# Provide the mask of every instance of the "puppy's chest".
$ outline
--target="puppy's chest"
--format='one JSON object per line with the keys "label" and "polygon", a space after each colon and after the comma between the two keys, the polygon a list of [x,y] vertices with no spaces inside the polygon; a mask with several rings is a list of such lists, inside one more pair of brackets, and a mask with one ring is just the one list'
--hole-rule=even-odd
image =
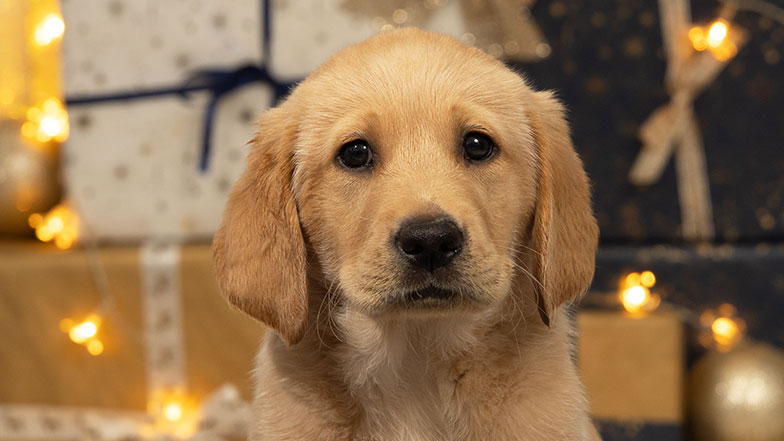
{"label": "puppy's chest", "polygon": [[448,369],[440,367],[436,369],[426,369],[418,372],[414,369],[408,369],[404,372],[387,372],[381,377],[377,377],[355,390],[357,403],[361,409],[362,418],[355,432],[355,440],[403,441],[420,440],[444,441],[461,439],[456,433],[459,429],[459,420],[460,406],[455,397],[455,382],[450,378]]}

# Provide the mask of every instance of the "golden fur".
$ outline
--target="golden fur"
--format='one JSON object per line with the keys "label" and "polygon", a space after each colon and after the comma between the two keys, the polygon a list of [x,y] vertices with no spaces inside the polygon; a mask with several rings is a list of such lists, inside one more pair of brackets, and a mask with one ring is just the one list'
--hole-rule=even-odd
{"label": "golden fur", "polygon": [[[214,240],[214,266],[221,290],[231,303],[271,327],[258,357],[252,440],[375,440],[379,441],[598,440],[589,417],[587,402],[571,356],[571,319],[561,305],[582,295],[592,280],[598,231],[592,213],[587,179],[571,143],[562,108],[550,92],[534,92],[524,80],[494,59],[447,36],[409,29],[385,33],[340,52],[298,86],[286,101],[263,115],[246,170],[231,195],[223,223]],[[389,241],[405,218],[445,214],[454,218],[468,237],[461,255],[438,282],[473,299],[443,307],[413,308],[390,301],[416,285]],[[498,144],[498,155],[482,164],[467,163],[460,150],[465,132],[480,128]],[[348,170],[335,160],[342,144],[357,137],[366,140],[376,153],[372,170]]]}

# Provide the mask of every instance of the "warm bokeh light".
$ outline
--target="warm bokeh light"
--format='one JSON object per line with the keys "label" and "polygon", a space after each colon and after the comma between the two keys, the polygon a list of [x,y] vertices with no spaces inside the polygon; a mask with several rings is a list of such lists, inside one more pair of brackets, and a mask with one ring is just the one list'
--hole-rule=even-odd
{"label": "warm bokeh light", "polygon": [[688,33],[688,37],[694,49],[700,51],[710,50],[714,57],[720,61],[727,61],[736,55],[738,49],[735,43],[730,37],[731,29],[728,23],[723,20],[717,20],[707,28],[699,26],[692,27]]}
{"label": "warm bokeh light", "polygon": [[167,404],[164,409],[164,417],[171,422],[175,422],[181,419],[183,415],[182,407],[180,403],[173,402]]}
{"label": "warm bokeh light", "polygon": [[196,403],[185,393],[184,389],[176,389],[172,390],[159,390],[154,393],[152,398],[147,407],[155,422],[154,427],[156,433],[169,434],[176,438],[187,438],[193,435],[196,429],[196,420],[198,415]]}
{"label": "warm bokeh light", "polygon": [[711,49],[711,53],[720,61],[727,61],[734,57],[737,53],[737,47],[732,41],[727,41],[727,42],[716,47]]}
{"label": "warm bokeh light", "polygon": [[79,230],[79,220],[75,213],[66,205],[60,204],[55,207],[44,216],[39,213],[35,213],[29,216],[28,221],[29,225],[35,229],[36,238],[44,242],[49,242],[53,240],[56,246],[60,249],[64,250],[69,248],[75,243],[78,238]]}
{"label": "warm bokeh light", "polygon": [[621,298],[622,304],[625,310],[630,313],[636,313],[641,311],[646,303],[647,304],[650,298],[650,293],[647,288],[638,285],[625,289],[622,293]]}
{"label": "warm bokeh light", "polygon": [[49,44],[56,39],[63,35],[65,28],[65,24],[62,17],[58,14],[54,13],[45,17],[43,21],[37,26],[34,32],[34,41],[39,45],[44,46]]}
{"label": "warm bokeh light", "polygon": [[100,328],[102,319],[99,315],[94,313],[86,317],[83,321],[79,322],[70,318],[65,318],[60,321],[59,326],[62,331],[68,334],[69,338],[75,343],[84,345],[88,352],[92,355],[97,356],[104,352],[104,346],[102,341],[96,337]]}
{"label": "warm bokeh light", "polygon": [[707,44],[711,47],[715,48],[722,44],[722,43],[726,38],[728,34],[728,26],[726,22],[722,20],[716,20],[709,28],[707,34]]}
{"label": "warm bokeh light", "polygon": [[651,293],[650,289],[655,285],[656,281],[655,275],[650,271],[645,270],[641,273],[633,272],[627,275],[622,279],[619,296],[621,304],[626,311],[633,315],[639,315],[656,310],[659,306],[661,302],[661,297],[657,294]]}
{"label": "warm bokeh light", "polygon": [[690,40],[694,49],[698,51],[703,51],[708,48],[707,37],[703,28],[699,26],[695,26],[690,29],[688,33],[689,40]]}
{"label": "warm bokeh light", "polygon": [[86,319],[86,320],[71,327],[68,332],[70,338],[73,342],[81,344],[86,342],[96,335],[100,324],[100,320],[96,315],[92,315]]}
{"label": "warm bokeh light", "polygon": [[699,341],[703,346],[716,349],[722,352],[729,351],[744,338],[746,331],[746,325],[744,320],[737,316],[737,310],[733,305],[724,303],[714,310],[707,310],[701,313],[699,317],[699,322],[703,329],[699,337]]}
{"label": "warm bokeh light", "polygon": [[39,213],[33,213],[33,214],[29,216],[28,221],[29,226],[34,229],[35,229],[43,223],[43,216]]}
{"label": "warm bokeh light", "polygon": [[640,284],[646,288],[650,288],[654,286],[656,282],[656,279],[654,273],[650,271],[645,271],[640,274]]}
{"label": "warm bokeh light", "polygon": [[625,287],[628,288],[634,286],[640,285],[641,283],[641,278],[640,274],[636,272],[633,272],[626,276],[624,283],[625,281]]}
{"label": "warm bokeh light", "polygon": [[724,341],[731,340],[737,335],[739,331],[738,327],[735,322],[728,318],[724,317],[719,317],[712,322],[711,328],[716,338]]}
{"label": "warm bokeh light", "polygon": [[27,112],[27,121],[22,125],[21,132],[24,137],[44,143],[54,140],[55,141],[62,142],[67,139],[69,133],[69,129],[68,115],[61,102],[55,98],[48,98],[42,105],[30,108]]}
{"label": "warm bokeh light", "polygon": [[743,337],[744,333],[741,323],[736,319],[725,317],[719,317],[714,320],[711,326],[711,330],[713,333],[713,337],[718,346],[718,350],[728,350],[735,346]]}
{"label": "warm bokeh light", "polygon": [[90,354],[95,356],[99,355],[103,353],[104,347],[103,343],[97,339],[91,339],[86,345],[87,350]]}

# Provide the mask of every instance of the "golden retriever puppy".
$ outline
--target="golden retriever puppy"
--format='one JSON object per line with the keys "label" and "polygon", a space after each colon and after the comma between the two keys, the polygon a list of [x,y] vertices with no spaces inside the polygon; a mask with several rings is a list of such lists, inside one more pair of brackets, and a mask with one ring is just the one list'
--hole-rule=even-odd
{"label": "golden retriever puppy", "polygon": [[551,93],[533,91],[523,79],[490,56],[444,35],[408,29],[384,33],[338,53],[297,87],[285,102],[263,114],[246,170],[234,188],[214,244],[214,265],[221,290],[229,302],[270,327],[257,360],[252,440],[500,441],[507,440],[598,440],[589,416],[587,401],[572,358],[572,324],[563,304],[583,294],[592,279],[598,231],[592,214],[588,181],[571,143],[561,106]]}

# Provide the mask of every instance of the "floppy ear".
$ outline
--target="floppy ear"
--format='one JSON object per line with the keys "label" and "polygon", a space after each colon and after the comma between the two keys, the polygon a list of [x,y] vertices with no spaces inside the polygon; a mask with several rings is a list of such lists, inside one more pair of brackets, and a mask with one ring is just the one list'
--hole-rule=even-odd
{"label": "floppy ear", "polygon": [[306,252],[295,202],[291,193],[293,145],[296,137],[297,122],[285,104],[267,111],[262,117],[258,133],[252,143],[247,168],[234,187],[227,205],[222,224],[215,236],[213,244],[213,262],[219,287],[222,293],[231,304],[273,328],[289,346],[302,340],[307,324]]}
{"label": "floppy ear", "polygon": [[540,315],[544,323],[549,325],[559,305],[577,298],[587,290],[593,277],[595,255],[598,239],[598,228],[592,212],[589,184],[580,159],[572,146],[568,129],[561,104],[548,92],[535,92],[535,103],[529,116],[534,133],[537,154],[540,161],[539,176],[531,240],[534,253],[532,273],[541,284],[535,284]]}

